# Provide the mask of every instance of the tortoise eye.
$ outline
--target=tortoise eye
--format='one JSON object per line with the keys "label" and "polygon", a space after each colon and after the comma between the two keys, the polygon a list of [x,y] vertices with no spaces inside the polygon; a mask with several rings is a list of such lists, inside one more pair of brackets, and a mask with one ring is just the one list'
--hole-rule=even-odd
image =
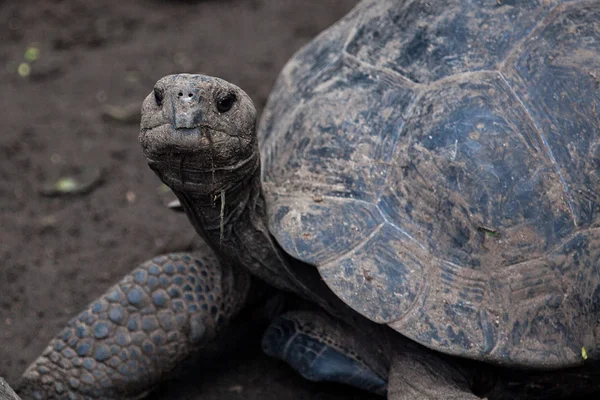
{"label": "tortoise eye", "polygon": [[163,91],[157,88],[154,88],[154,95],[156,103],[159,107],[162,106],[163,96]]}
{"label": "tortoise eye", "polygon": [[235,94],[231,93],[229,93],[217,101],[217,110],[221,113],[223,113],[229,111],[233,106],[236,100],[236,98]]}

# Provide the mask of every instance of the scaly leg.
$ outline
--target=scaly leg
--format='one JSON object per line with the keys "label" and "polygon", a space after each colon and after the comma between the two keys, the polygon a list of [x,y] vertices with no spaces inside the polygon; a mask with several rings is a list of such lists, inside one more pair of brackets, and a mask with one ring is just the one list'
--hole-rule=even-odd
{"label": "scaly leg", "polygon": [[375,393],[388,396],[389,400],[467,400],[480,399],[470,390],[474,380],[479,380],[479,373],[466,361],[442,355],[427,349],[405,338],[386,327],[365,320],[354,327],[337,320],[324,312],[306,311],[287,312],[278,318],[269,327],[263,337],[263,349],[267,354],[285,361],[305,378],[314,381],[326,381],[342,383]]}
{"label": "scaly leg", "polygon": [[251,284],[250,276],[243,270],[220,264],[211,250],[206,247],[196,254],[175,253],[157,257],[142,264],[68,323],[67,327],[53,339],[40,357],[29,366],[23,375],[18,392],[24,400],[35,399],[77,400],[110,399],[120,400],[141,398],[193,353],[213,341],[243,307],[248,298]]}
{"label": "scaly leg", "polygon": [[341,383],[379,394],[386,393],[388,367],[379,342],[368,339],[368,332],[360,332],[323,312],[307,311],[296,311],[284,314],[276,319],[269,327],[263,337],[263,349],[266,354],[284,360],[305,378],[312,381],[325,381]]}

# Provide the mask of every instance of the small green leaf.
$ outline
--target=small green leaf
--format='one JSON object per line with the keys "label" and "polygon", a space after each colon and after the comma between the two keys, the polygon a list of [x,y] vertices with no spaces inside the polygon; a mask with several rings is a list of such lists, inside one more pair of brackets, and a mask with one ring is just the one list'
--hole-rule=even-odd
{"label": "small green leaf", "polygon": [[18,74],[22,77],[26,77],[30,75],[31,71],[31,68],[29,64],[25,62],[24,62],[20,64],[19,65],[17,69]]}
{"label": "small green leaf", "polygon": [[63,177],[65,178],[60,178],[56,183],[56,188],[58,191],[65,192],[70,192],[74,190],[77,186],[77,183],[73,178],[69,177]]}
{"label": "small green leaf", "polygon": [[32,62],[38,59],[39,55],[40,52],[38,48],[34,46],[29,46],[26,50],[24,54],[24,59],[29,62]]}
{"label": "small green leaf", "polygon": [[583,348],[582,346],[581,350],[581,354],[583,359],[586,360],[587,360],[588,356],[587,352],[584,346]]}
{"label": "small green leaf", "polygon": [[48,172],[51,176],[48,180],[42,183],[39,190],[41,194],[48,196],[58,196],[76,194],[81,194],[89,192],[101,183],[102,177],[101,168],[93,166],[84,166],[80,167],[72,167],[67,170],[60,171],[60,169]]}

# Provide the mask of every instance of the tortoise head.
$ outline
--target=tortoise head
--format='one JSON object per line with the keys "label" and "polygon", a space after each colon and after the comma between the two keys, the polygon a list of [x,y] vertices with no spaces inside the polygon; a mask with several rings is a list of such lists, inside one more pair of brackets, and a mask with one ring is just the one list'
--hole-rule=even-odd
{"label": "tortoise head", "polygon": [[237,185],[258,169],[259,155],[255,131],[256,119],[256,110],[249,96],[237,86],[218,78],[201,75],[178,74],[164,77],[157,82],[153,91],[145,99],[142,106],[141,130],[139,137],[145,155],[150,166],[168,186],[175,190],[208,194],[213,194]]}

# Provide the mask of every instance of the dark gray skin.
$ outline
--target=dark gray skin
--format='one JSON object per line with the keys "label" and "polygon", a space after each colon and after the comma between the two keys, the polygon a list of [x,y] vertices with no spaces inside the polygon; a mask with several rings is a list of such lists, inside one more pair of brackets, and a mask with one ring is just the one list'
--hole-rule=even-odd
{"label": "dark gray skin", "polygon": [[[238,315],[262,296],[264,288],[254,277],[286,292],[294,292],[328,311],[288,311],[276,318],[264,335],[264,351],[284,360],[308,379],[342,382],[383,394],[392,400],[409,399],[478,399],[474,392],[492,399],[539,399],[590,391],[597,386],[595,370],[573,370],[549,373],[539,372],[517,373],[433,352],[407,339],[384,325],[375,324],[351,310],[328,290],[311,267],[297,262],[281,250],[265,227],[264,200],[260,184],[258,151],[254,129],[256,112],[248,96],[239,88],[218,78],[181,74],[162,78],[144,102],[140,140],[151,167],[176,194],[189,218],[208,246],[199,248],[194,254],[168,254],[142,264],[72,321],[49,345],[46,351],[25,372],[19,391],[23,399],[135,399],[143,397],[190,355],[206,351],[218,341],[230,327],[235,329]],[[220,111],[216,106],[224,94],[235,94],[235,102],[228,111]],[[221,213],[223,197],[226,205]]]}

